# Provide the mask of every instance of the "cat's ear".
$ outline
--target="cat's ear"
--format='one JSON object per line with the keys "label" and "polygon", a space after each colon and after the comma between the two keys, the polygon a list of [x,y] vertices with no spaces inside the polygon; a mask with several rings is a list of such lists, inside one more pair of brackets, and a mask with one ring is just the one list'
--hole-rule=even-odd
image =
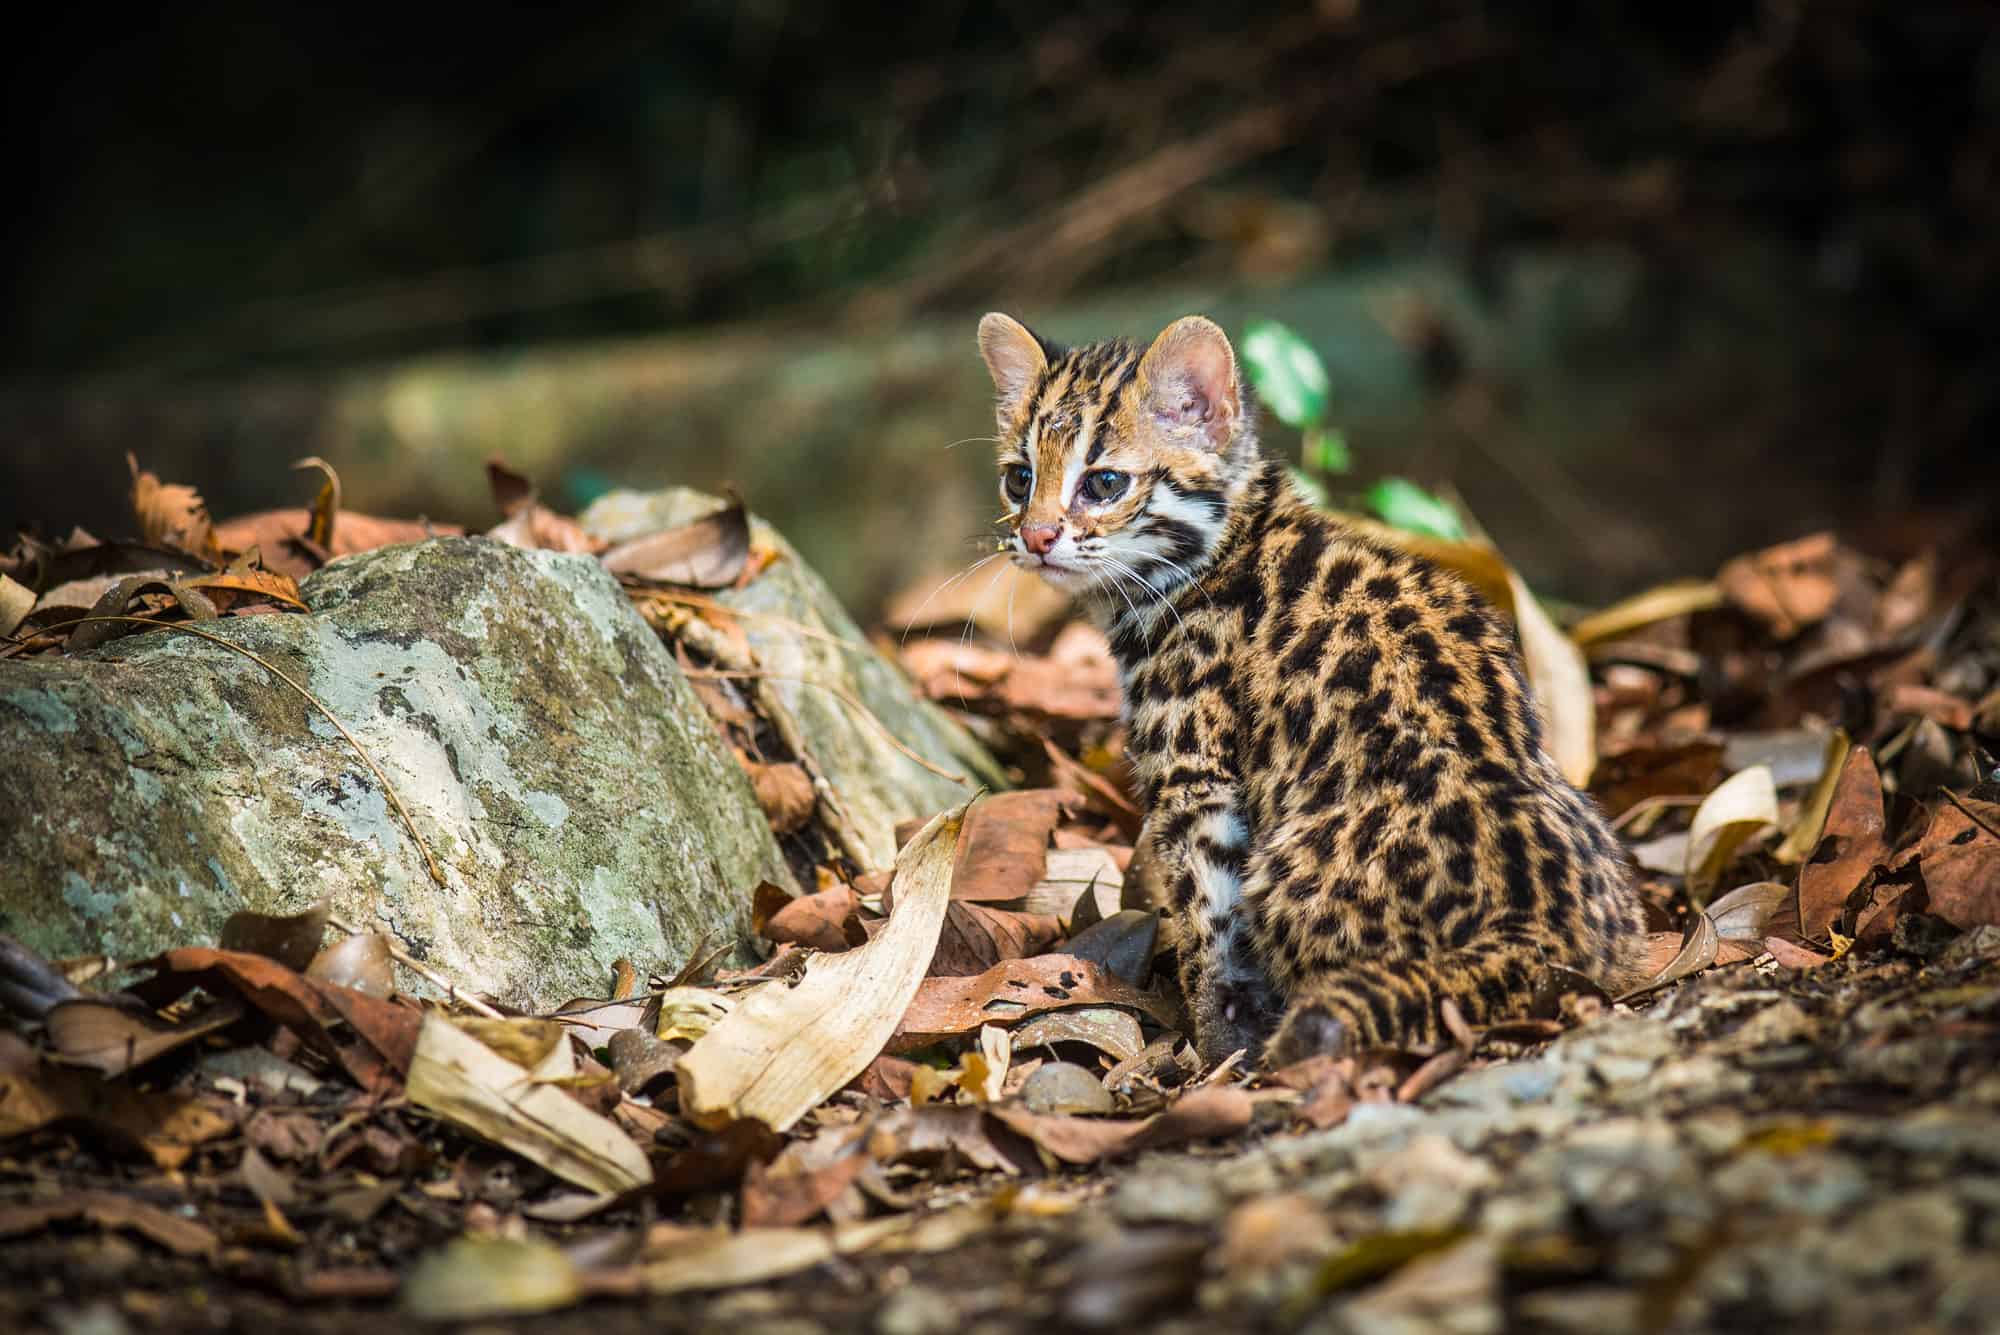
{"label": "cat's ear", "polygon": [[1223,450],[1234,439],[1242,408],[1235,354],[1224,331],[1209,319],[1190,315],[1174,322],[1155,339],[1140,362],[1139,375],[1150,413],[1170,432],[1198,431],[1210,449]]}
{"label": "cat's ear", "polygon": [[1008,315],[995,312],[984,315],[977,330],[981,353],[991,375],[996,390],[998,417],[1003,425],[1010,423],[1017,414],[1022,402],[1047,366],[1047,357],[1041,342],[1028,328]]}

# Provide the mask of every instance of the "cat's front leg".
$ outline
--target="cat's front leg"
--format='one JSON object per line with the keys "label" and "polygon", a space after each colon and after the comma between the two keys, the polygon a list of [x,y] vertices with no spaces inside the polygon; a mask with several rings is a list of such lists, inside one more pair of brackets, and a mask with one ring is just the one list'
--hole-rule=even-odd
{"label": "cat's front leg", "polygon": [[1179,944],[1181,985],[1193,1018],[1197,1050],[1208,1064],[1244,1048],[1254,1057],[1280,1016],[1281,999],[1256,960],[1242,895],[1250,838],[1234,785],[1221,776],[1199,775],[1183,764],[1176,774],[1180,781],[1162,790],[1149,815],[1145,835],[1151,841],[1150,858],[1164,877]]}

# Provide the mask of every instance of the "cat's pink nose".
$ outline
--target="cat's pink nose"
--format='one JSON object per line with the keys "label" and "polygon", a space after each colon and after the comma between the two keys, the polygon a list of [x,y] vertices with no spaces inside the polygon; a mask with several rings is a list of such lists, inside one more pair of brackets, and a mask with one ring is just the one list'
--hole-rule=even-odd
{"label": "cat's pink nose", "polygon": [[1036,555],[1045,555],[1051,550],[1062,534],[1062,526],[1058,524],[1024,525],[1020,531],[1023,542],[1029,551]]}

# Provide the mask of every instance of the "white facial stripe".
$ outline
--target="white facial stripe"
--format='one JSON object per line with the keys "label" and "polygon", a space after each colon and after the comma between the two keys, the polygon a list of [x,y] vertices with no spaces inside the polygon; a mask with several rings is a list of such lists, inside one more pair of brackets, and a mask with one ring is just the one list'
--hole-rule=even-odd
{"label": "white facial stripe", "polygon": [[1094,423],[1086,418],[1066,457],[1061,486],[1062,503],[1066,511],[1074,503],[1076,490],[1084,470],[1083,462],[1088,450],[1088,435]]}

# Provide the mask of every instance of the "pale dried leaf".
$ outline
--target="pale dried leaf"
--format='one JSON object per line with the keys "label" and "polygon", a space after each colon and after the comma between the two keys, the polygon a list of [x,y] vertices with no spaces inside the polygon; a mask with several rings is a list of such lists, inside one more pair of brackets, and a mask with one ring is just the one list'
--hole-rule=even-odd
{"label": "pale dried leaf", "polygon": [[535,1083],[529,1071],[499,1055],[435,1012],[425,1016],[406,1084],[409,1101],[477,1135],[515,1151],[564,1180],[592,1192],[625,1191],[652,1181],[649,1159],[615,1123],[587,1109],[556,1087]]}
{"label": "pale dried leaf", "polygon": [[815,1267],[836,1255],[832,1235],[822,1230],[797,1228],[748,1228],[735,1232],[717,1230],[678,1240],[663,1254],[643,1265],[644,1286],[651,1294],[666,1294],[736,1287],[780,1278]]}
{"label": "pale dried leaf", "polygon": [[36,594],[4,573],[0,573],[0,635],[11,635],[37,603]]}
{"label": "pale dried leaf", "polygon": [[463,1236],[418,1260],[403,1283],[399,1298],[400,1311],[410,1316],[435,1321],[463,1320],[553,1310],[573,1304],[584,1295],[577,1267],[560,1248],[545,1240]]}
{"label": "pale dried leaf", "polygon": [[1800,810],[1792,828],[1773,854],[1776,860],[1786,865],[1797,865],[1813,851],[1823,832],[1830,806],[1851,746],[1850,740],[1844,730],[1836,729],[1827,736],[1821,770],[1812,793]]}
{"label": "pale dried leaf", "polygon": [[1687,893],[1696,905],[1705,905],[1725,868],[1748,838],[1776,826],[1778,815],[1776,790],[1769,766],[1757,765],[1736,773],[1709,794],[1697,810],[1690,827],[1685,869]]}
{"label": "pale dried leaf", "polygon": [[1680,580],[1654,587],[1580,620],[1570,629],[1570,638],[1586,650],[1596,644],[1617,639],[1662,621],[1719,606],[1723,603],[1723,592],[1713,580]]}
{"label": "pale dried leaf", "polygon": [[699,1124],[711,1127],[751,1117],[780,1133],[859,1073],[879,1054],[915,995],[935,949],[951,887],[951,872],[969,803],[932,819],[898,856],[893,891],[896,909],[881,932],[865,945],[840,954],[815,956],[796,985],[766,984],[752,991],[682,1058],[678,1070],[682,1111]]}

